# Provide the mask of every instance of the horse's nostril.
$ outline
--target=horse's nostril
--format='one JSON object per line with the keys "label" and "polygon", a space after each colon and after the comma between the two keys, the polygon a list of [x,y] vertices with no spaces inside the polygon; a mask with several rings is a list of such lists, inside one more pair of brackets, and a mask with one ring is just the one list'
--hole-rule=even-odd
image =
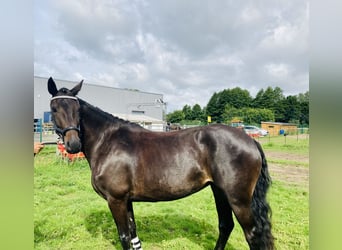
{"label": "horse's nostril", "polygon": [[70,140],[65,142],[65,148],[67,149],[68,153],[76,153],[80,152],[81,148],[81,144],[79,140]]}

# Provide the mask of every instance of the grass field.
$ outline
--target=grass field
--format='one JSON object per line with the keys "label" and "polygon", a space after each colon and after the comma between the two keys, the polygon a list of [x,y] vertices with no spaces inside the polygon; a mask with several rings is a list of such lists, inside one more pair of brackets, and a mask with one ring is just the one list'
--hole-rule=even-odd
{"label": "grass field", "polygon": [[[50,146],[45,148],[35,159],[34,180],[34,243],[35,249],[121,249],[118,235],[106,202],[95,193],[91,187],[89,166],[84,159],[69,163],[56,156],[54,147]],[[134,203],[136,220],[139,237],[142,241],[144,249],[213,249],[218,235],[216,210],[210,188],[206,188],[200,192],[186,198],[170,202],[148,203]],[[277,249],[309,249],[309,191],[306,186],[294,185],[277,180],[273,180],[273,184],[270,190],[268,198],[273,211],[272,222]],[[226,249],[248,249],[240,225],[236,222]],[[281,143],[264,141],[263,144],[267,150],[282,151],[299,153],[297,147],[301,147],[301,153],[305,154],[308,144],[304,145],[282,146]]]}
{"label": "grass field", "polygon": [[271,137],[267,136],[263,137],[259,137],[257,140],[262,143],[263,147],[263,149],[267,150],[268,149],[281,152],[295,153],[298,154],[307,155],[308,157],[309,151],[309,135],[305,134],[300,135],[276,136]]}

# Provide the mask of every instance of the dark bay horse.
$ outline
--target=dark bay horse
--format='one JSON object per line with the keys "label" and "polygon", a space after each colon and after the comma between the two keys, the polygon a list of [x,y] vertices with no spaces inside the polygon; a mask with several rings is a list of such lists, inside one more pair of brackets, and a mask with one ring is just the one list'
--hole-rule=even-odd
{"label": "dark bay horse", "polygon": [[62,136],[66,150],[70,153],[84,152],[91,169],[91,179],[94,190],[107,201],[117,227],[123,249],[142,249],[141,244],[136,232],[132,202],[139,201],[168,201],[178,199],[192,194],[209,185],[213,192],[217,209],[219,234],[215,249],[224,249],[225,245],[234,226],[233,212],[243,230],[250,249],[274,249],[270,218],[271,210],[266,200],[266,194],[271,181],[269,176],[266,159],[260,144],[240,130],[223,125],[215,125],[199,127],[170,132],[152,132],[132,123],[117,118],[84,101],[76,96],[81,89],[83,80],[70,90],[65,88],[58,89],[51,77],[48,81],[48,90],[52,96],[50,104],[52,118],[56,128],[56,132]]}

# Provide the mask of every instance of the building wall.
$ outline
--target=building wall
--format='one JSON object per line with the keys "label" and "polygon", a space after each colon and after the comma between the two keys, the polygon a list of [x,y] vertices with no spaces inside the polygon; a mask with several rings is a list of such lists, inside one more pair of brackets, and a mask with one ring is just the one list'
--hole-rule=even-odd
{"label": "building wall", "polygon": [[269,133],[269,135],[274,136],[279,135],[281,130],[283,130],[284,133],[289,134],[295,134],[297,131],[297,125],[288,123],[272,122],[261,122],[261,128],[267,130]]}
{"label": "building wall", "polygon": [[[159,100],[163,101],[163,94],[149,93],[140,91],[128,90],[96,85],[84,82],[81,90],[78,95],[81,98],[91,104],[109,113],[133,114],[133,113],[145,115],[159,120],[163,120],[164,106]],[[44,112],[49,112],[50,110],[49,104],[51,96],[48,92],[47,85],[48,78],[42,77],[34,77],[34,118],[44,119]],[[65,87],[71,89],[79,82],[54,79],[58,88]]]}

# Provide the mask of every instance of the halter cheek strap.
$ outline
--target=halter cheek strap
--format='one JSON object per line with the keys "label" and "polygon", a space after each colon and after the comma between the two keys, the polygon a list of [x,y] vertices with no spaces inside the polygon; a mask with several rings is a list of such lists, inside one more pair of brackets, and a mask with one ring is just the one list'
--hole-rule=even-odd
{"label": "halter cheek strap", "polygon": [[[80,129],[78,125],[78,127],[70,126],[64,129],[60,129],[62,128],[55,127],[55,130],[57,134],[62,135],[62,137],[64,137],[66,133],[67,132],[71,130],[75,130],[79,133],[80,133]],[[77,101],[78,103],[78,98],[73,96],[55,96],[50,99],[50,101],[57,99],[72,99]]]}

